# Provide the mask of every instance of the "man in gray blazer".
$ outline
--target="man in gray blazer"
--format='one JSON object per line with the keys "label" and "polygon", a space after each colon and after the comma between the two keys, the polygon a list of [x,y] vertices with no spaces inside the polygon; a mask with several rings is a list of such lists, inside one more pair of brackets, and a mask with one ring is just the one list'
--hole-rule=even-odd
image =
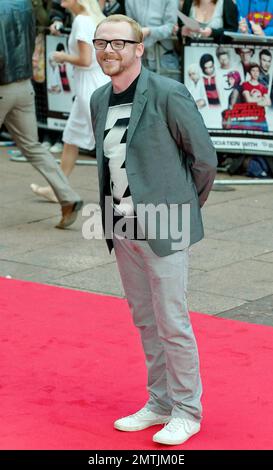
{"label": "man in gray blazer", "polygon": [[[135,324],[139,330],[145,354],[148,373],[148,401],[142,409],[132,415],[117,420],[114,424],[115,428],[122,431],[136,431],[158,424],[168,424],[153,436],[153,441],[169,445],[180,444],[199,431],[202,414],[201,401],[202,388],[199,371],[198,351],[187,308],[187,289],[189,246],[203,238],[203,228],[200,209],[206,200],[213,183],[217,161],[216,154],[200,114],[188,90],[180,83],[157,75],[140,66],[144,48],[141,27],[133,20],[123,15],[113,15],[102,21],[96,29],[94,43],[98,61],[104,72],[111,77],[112,82],[95,91],[91,100],[91,110],[96,142],[100,195],[104,229],[110,251],[114,247],[120,274]],[[112,205],[109,210],[109,199]]]}

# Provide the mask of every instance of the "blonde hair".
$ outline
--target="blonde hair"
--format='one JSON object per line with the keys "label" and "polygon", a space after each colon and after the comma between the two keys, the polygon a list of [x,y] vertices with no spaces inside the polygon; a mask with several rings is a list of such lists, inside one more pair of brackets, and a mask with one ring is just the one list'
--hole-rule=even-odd
{"label": "blonde hair", "polygon": [[199,78],[200,76],[200,70],[198,64],[194,63],[192,64],[190,64],[187,71],[189,73],[187,74],[194,73],[198,74]]}
{"label": "blonde hair", "polygon": [[99,5],[97,0],[77,0],[78,5],[81,6],[83,10],[91,16],[97,26],[101,21],[105,20],[105,16],[102,12]]}
{"label": "blonde hair", "polygon": [[105,23],[119,23],[124,22],[128,23],[131,27],[134,33],[135,39],[138,42],[143,42],[143,35],[141,26],[136,21],[129,17],[125,15],[119,14],[114,14],[116,15],[111,15],[103,19],[97,26],[95,33],[95,36],[99,26]]}

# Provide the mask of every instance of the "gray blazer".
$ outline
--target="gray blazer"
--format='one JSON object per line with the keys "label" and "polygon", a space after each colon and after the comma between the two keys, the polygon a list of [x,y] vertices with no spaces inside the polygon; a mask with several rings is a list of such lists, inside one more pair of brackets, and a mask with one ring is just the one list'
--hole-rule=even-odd
{"label": "gray blazer", "polygon": [[[206,200],[213,183],[217,164],[217,157],[206,127],[193,99],[185,86],[174,80],[160,76],[142,67],[135,94],[127,136],[125,165],[132,198],[135,208],[140,204],[165,204],[170,214],[174,204],[180,205],[190,203],[190,244],[197,242],[203,237],[203,227],[200,209]],[[104,159],[103,146],[104,133],[110,95],[112,89],[111,82],[93,92],[91,100],[91,110],[92,120],[96,142],[96,154],[97,158],[101,208],[104,228],[105,204],[105,196],[110,194],[109,173],[108,166]],[[169,232],[167,239],[161,239],[158,226],[155,238],[150,239],[145,231],[148,243],[154,252],[159,256],[165,256],[174,253],[172,236]],[[108,238],[107,242],[110,252],[113,246],[112,240]],[[183,224],[181,211],[178,211],[180,215],[179,223]]]}

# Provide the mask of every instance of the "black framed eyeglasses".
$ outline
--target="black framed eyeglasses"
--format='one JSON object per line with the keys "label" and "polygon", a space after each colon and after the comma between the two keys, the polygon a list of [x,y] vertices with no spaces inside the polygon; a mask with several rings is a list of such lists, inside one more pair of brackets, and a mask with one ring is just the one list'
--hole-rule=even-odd
{"label": "black framed eyeglasses", "polygon": [[140,44],[140,42],[135,41],[131,40],[117,39],[111,40],[97,39],[93,39],[93,44],[96,50],[105,50],[108,44],[110,43],[112,49],[116,51],[124,49],[126,43],[133,44]]}

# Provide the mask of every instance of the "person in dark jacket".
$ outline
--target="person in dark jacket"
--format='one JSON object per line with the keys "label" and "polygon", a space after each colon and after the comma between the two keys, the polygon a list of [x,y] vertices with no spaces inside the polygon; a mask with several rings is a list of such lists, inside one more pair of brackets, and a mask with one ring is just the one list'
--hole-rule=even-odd
{"label": "person in dark jacket", "polygon": [[37,124],[35,112],[34,93],[31,82],[32,72],[32,58],[35,40],[35,20],[31,0],[1,0],[0,7],[0,127],[4,124],[19,148],[28,160],[46,179],[54,191],[62,209],[62,218],[56,227],[62,229],[66,228],[76,220],[77,214],[82,205],[79,195],[73,191],[66,178],[53,157],[38,141]]}
{"label": "person in dark jacket", "polygon": [[183,4],[182,11],[184,14],[198,21],[200,25],[200,31],[197,33],[192,31],[184,25],[181,31],[182,36],[205,38],[212,38],[216,41],[223,41],[223,31],[231,31],[236,32],[238,29],[238,10],[233,0],[185,0]]}
{"label": "person in dark jacket", "polygon": [[61,0],[32,0],[32,4],[36,20],[36,26],[46,28],[50,25],[50,30],[52,34],[60,34],[58,31],[60,27],[71,27],[71,17],[68,11],[64,10],[66,9],[61,6]]}
{"label": "person in dark jacket", "polygon": [[50,21],[51,25],[50,26],[50,30],[51,34],[56,35],[61,35],[60,31],[63,27],[67,28],[71,28],[72,21],[70,13],[64,8],[61,5],[61,0],[57,0],[55,1],[53,0],[51,5],[51,9],[49,13]]}

